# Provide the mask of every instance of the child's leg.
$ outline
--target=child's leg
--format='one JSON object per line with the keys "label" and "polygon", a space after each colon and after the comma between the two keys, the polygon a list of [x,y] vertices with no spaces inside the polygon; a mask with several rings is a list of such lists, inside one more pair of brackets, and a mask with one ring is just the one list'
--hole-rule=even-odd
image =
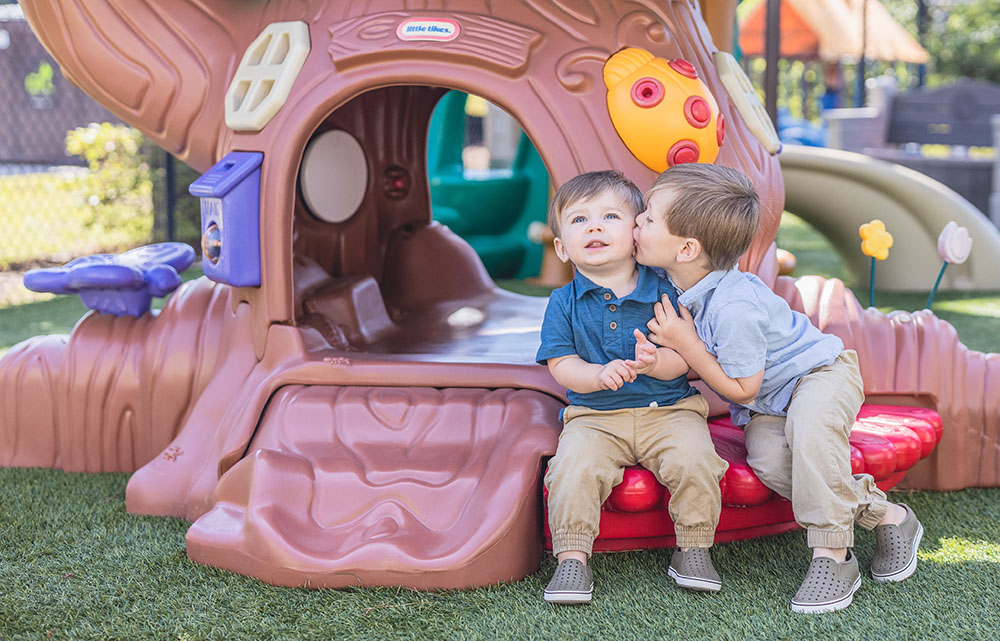
{"label": "child's leg", "polygon": [[712,546],[721,510],[721,493],[719,483],[729,465],[716,453],[707,425],[708,403],[700,395],[684,399],[670,407],[637,409],[639,416],[636,438],[637,455],[641,464],[652,472],[671,493],[668,509],[675,526],[676,541],[679,548],[671,557],[668,574],[680,588],[714,592],[721,589],[722,581],[715,569],[708,549]]}
{"label": "child's leg", "polygon": [[792,501],[796,521],[806,529],[808,546],[838,549],[854,546],[853,525],[855,521],[867,529],[873,528],[884,516],[888,503],[870,475],[851,475],[848,437],[863,398],[863,389],[854,351],[844,351],[831,366],[818,368],[802,379],[795,388],[783,426],[780,417],[755,416],[746,427],[748,462],[765,484]]}
{"label": "child's leg", "polygon": [[716,452],[707,425],[708,403],[702,396],[696,395],[682,400],[669,407],[636,409],[639,416],[636,437],[636,452],[639,463],[651,471],[671,493],[668,510],[675,525],[677,545],[682,548],[707,548],[712,546],[721,510],[721,493],[719,483],[729,465]]}
{"label": "child's leg", "polygon": [[550,460],[544,480],[548,493],[549,524],[553,543],[553,553],[558,558],[565,552],[581,552],[588,557],[592,554],[592,545],[598,534],[601,506],[608,497],[614,487],[622,482],[624,467],[636,463],[629,445],[631,438],[631,421],[630,410],[599,412],[570,405],[564,412],[565,427],[560,435],[555,457]]}

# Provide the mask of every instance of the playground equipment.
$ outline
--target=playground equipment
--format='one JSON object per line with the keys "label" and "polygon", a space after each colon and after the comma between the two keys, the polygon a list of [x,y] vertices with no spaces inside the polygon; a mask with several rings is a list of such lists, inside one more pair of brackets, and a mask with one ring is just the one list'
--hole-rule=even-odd
{"label": "playground equipment", "polygon": [[[182,285],[159,315],[123,316],[91,312],[65,337],[37,337],[14,347],[0,363],[0,464],[84,471],[134,471],[125,494],[129,512],[187,518],[189,557],[278,584],[339,587],[360,584],[436,588],[481,585],[518,578],[536,569],[543,550],[539,477],[544,458],[554,452],[564,392],[533,359],[545,300],[506,293],[493,284],[471,246],[431,218],[426,146],[432,110],[448,88],[481,95],[518,118],[557,184],[583,171],[617,167],[644,187],[656,176],[632,152],[609,115],[604,65],[626,46],[695,69],[725,120],[725,136],[714,162],[739,168],[753,180],[764,201],[762,225],[740,264],[859,353],[869,404],[906,405],[858,422],[880,433],[869,453],[854,440],[866,470],[878,468],[887,488],[909,468],[908,480],[923,488],[1000,484],[995,400],[998,360],[965,350],[950,327],[928,312],[889,315],[863,309],[838,280],[777,278],[774,240],[784,199],[777,140],[748,81],[729,55],[715,50],[700,14],[690,2],[449,3],[446,10],[409,11],[406,4],[279,3],[206,0],[173,2],[167,21],[155,5],[123,8],[116,2],[23,0],[24,12],[68,78],[204,174],[195,187],[201,198],[207,277]],[[720,536],[732,538],[792,527],[787,510],[733,468],[730,515]],[[669,523],[645,496],[646,511],[629,513],[625,541],[605,549],[670,544]],[[716,447],[738,463],[741,433],[716,420]],[[639,491],[631,481],[608,509],[629,507]],[[717,417],[726,405],[699,382]],[[945,425],[940,444],[928,456],[939,416]],[[664,157],[678,140],[656,131]],[[635,110],[653,96],[639,90]]]}
{"label": "playground equipment", "polygon": [[443,97],[435,108],[428,127],[428,151],[427,168],[433,214],[433,219],[447,226],[472,246],[492,278],[524,278],[538,274],[542,253],[542,246],[530,240],[528,230],[531,222],[545,222],[549,195],[549,177],[542,160],[526,135],[521,132],[514,158],[509,169],[464,170],[462,157],[465,117],[464,107],[467,94],[452,90]]}
{"label": "playground equipment", "polygon": [[829,238],[850,270],[862,280],[869,270],[869,259],[857,250],[857,229],[871,218],[880,218],[896,239],[890,259],[879,263],[875,283],[878,290],[918,291],[930,290],[941,264],[936,260],[938,235],[950,220],[968,228],[977,245],[967,262],[949,269],[942,281],[943,286],[956,290],[994,290],[1000,288],[1000,230],[965,199],[944,185],[911,169],[852,152],[787,145],[779,157],[785,181],[785,209],[801,217]]}

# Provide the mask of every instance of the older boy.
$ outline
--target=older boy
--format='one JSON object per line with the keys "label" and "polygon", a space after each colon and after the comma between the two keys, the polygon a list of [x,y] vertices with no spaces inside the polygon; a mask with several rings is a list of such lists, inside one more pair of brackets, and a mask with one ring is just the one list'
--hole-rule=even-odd
{"label": "older boy", "polygon": [[651,346],[641,330],[653,314],[653,307],[660,299],[674,301],[673,287],[650,269],[634,264],[633,219],[646,207],[641,192],[619,172],[603,171],[580,175],[563,185],[555,195],[548,214],[557,256],[575,266],[577,275],[569,284],[552,292],[542,326],[537,362],[546,364],[556,381],[568,388],[570,404],[563,413],[564,428],[545,476],[553,550],[559,563],[543,597],[551,603],[589,603],[594,583],[587,562],[599,529],[600,508],[614,487],[623,481],[623,467],[641,463],[671,492],[668,510],[674,522],[678,551],[673,554],[668,573],[680,587],[717,592],[722,584],[708,556],[721,510],[720,480],[729,465],[716,454],[707,426],[708,403],[686,382],[687,365],[671,350]]}
{"label": "older boy", "polygon": [[649,209],[639,218],[635,234],[639,263],[663,268],[679,290],[679,316],[669,304],[656,305],[654,319],[648,324],[653,342],[676,350],[703,380],[731,403],[733,422],[744,427],[749,465],[769,488],[791,500],[796,521],[807,530],[807,543],[814,553],[807,575],[790,605],[795,612],[828,612],[848,607],[861,583],[857,559],[852,554],[854,523],[876,531],[876,547],[870,570],[875,581],[901,581],[916,571],[916,552],[923,530],[910,507],[889,503],[870,475],[851,475],[848,436],[864,396],[856,352],[844,349],[840,338],[816,330],[805,315],[794,311],[755,276],[735,269],[736,261],[748,248],[759,224],[759,199],[750,180],[735,170],[715,165],[683,164],[662,173],[647,194]]}

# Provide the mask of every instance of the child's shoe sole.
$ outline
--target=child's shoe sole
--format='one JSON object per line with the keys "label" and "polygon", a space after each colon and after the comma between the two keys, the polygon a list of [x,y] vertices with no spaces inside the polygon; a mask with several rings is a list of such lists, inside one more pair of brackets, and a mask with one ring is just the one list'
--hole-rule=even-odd
{"label": "child's shoe sole", "polygon": [[581,592],[577,591],[571,592],[551,592],[547,590],[544,593],[544,600],[548,603],[568,605],[590,603],[592,599],[592,592]]}
{"label": "child's shoe sole", "polygon": [[675,582],[680,587],[687,589],[698,591],[717,592],[721,590],[721,582],[713,581],[709,579],[680,575],[672,566],[668,570],[668,574]]}

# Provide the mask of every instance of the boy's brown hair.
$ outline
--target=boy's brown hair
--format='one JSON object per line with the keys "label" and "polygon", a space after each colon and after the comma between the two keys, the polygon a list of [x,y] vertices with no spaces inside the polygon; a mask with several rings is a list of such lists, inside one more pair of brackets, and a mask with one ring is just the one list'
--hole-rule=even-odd
{"label": "boy's brown hair", "polygon": [[563,184],[555,194],[548,211],[548,224],[555,237],[561,237],[561,228],[562,216],[567,208],[578,202],[588,200],[606,191],[610,190],[620,196],[626,205],[632,209],[632,215],[636,216],[644,211],[646,207],[642,193],[634,183],[616,170],[604,170],[580,174]]}
{"label": "boy's brown hair", "polygon": [[711,270],[727,270],[733,267],[750,246],[760,222],[760,200],[753,184],[743,173],[727,167],[709,164],[686,163],[672,167],[660,175],[646,194],[647,200],[658,191],[668,191],[672,197],[668,212],[664,212],[669,232],[675,236],[696,238],[701,244]]}

